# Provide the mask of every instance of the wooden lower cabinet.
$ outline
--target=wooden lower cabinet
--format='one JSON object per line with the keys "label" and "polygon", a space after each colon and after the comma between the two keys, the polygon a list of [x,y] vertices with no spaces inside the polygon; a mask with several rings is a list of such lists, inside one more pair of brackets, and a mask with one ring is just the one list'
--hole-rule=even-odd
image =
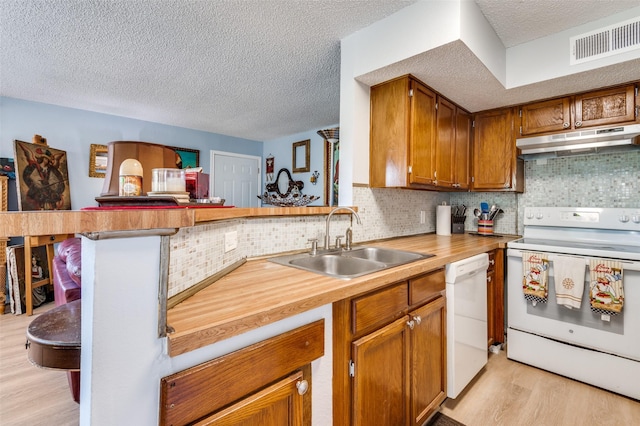
{"label": "wooden lower cabinet", "polygon": [[268,425],[279,426],[286,425],[307,426],[311,424],[311,362],[324,354],[324,319],[314,322],[168,376],[161,379],[160,410],[160,425]]}
{"label": "wooden lower cabinet", "polygon": [[284,379],[279,381],[265,389],[252,395],[229,407],[201,421],[193,424],[197,426],[211,425],[216,426],[303,426],[304,413],[302,399],[299,395],[298,386],[304,379],[303,373],[299,371]]}
{"label": "wooden lower cabinet", "polygon": [[437,408],[446,399],[446,322],[445,297],[440,297],[426,305],[410,313],[411,320],[416,322],[410,334],[411,384],[411,425],[421,425]]}
{"label": "wooden lower cabinet", "polygon": [[408,317],[404,317],[364,337],[353,342],[354,371],[353,376],[353,426],[384,425],[405,425],[408,413],[409,375],[409,366],[407,346],[409,330],[406,324]]}
{"label": "wooden lower cabinet", "polygon": [[[410,426],[423,424],[446,398],[446,314],[444,270],[440,269],[356,298],[334,303],[334,424],[351,425]],[[356,327],[358,318],[367,315],[367,311],[379,312],[379,323],[365,330]],[[381,303],[390,296],[404,294],[403,306],[398,306],[397,298],[393,303]]]}
{"label": "wooden lower cabinet", "polygon": [[487,307],[488,313],[487,317],[488,333],[488,346],[499,343],[504,343],[505,332],[504,325],[505,314],[504,271],[504,249],[497,249],[489,253],[489,266],[487,272]]}

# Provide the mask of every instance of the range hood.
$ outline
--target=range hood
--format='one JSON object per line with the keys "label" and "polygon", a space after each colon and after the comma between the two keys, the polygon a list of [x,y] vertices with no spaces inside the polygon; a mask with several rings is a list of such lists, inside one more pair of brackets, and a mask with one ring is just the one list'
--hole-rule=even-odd
{"label": "range hood", "polygon": [[530,157],[538,157],[542,154],[546,156],[577,155],[609,151],[615,151],[633,148],[640,148],[640,124],[633,125],[575,131],[565,133],[533,137],[525,137],[516,139],[516,146],[521,152],[521,157],[526,159]]}

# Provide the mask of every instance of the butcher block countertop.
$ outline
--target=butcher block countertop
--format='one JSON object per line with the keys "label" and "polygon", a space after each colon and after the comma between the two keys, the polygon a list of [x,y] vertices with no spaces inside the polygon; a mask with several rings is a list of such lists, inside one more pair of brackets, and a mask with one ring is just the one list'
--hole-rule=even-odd
{"label": "butcher block countertop", "polygon": [[[88,210],[15,212],[0,212],[0,238],[24,236],[39,236],[69,234],[94,234],[104,232],[120,232],[189,227],[212,221],[258,217],[326,215],[332,211],[332,207],[279,207],[241,208],[225,207],[221,208],[209,207],[201,204],[176,207],[145,208],[140,206],[133,208],[127,207],[99,210],[94,207]],[[348,214],[348,211],[340,211],[336,214]]]}
{"label": "butcher block countertop", "polygon": [[377,289],[396,282],[440,268],[449,263],[506,246],[507,242],[513,240],[516,236],[489,237],[470,234],[457,234],[450,236],[439,236],[432,233],[417,236],[403,237],[365,245],[385,247],[436,255],[430,258],[348,280],[333,278],[277,264],[264,259],[250,260],[229,274],[167,311],[167,325],[174,330],[168,336],[170,356],[176,356],[274,322],[315,308]]}

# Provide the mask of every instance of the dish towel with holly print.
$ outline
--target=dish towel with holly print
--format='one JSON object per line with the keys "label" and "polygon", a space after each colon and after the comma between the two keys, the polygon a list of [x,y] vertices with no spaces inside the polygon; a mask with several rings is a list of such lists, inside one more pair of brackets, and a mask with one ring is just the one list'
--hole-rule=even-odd
{"label": "dish towel with holly print", "polygon": [[531,252],[522,251],[523,269],[523,291],[525,299],[532,302],[534,307],[538,302],[546,303],[548,294],[548,272],[549,267],[547,254],[543,253]]}
{"label": "dish towel with holly print", "polygon": [[554,256],[553,259],[556,300],[557,304],[562,305],[570,309],[580,309],[582,298],[584,292],[585,274],[586,263],[584,258],[565,256]]}
{"label": "dish towel with holly print", "polygon": [[590,259],[590,298],[591,310],[600,314],[613,315],[619,314],[622,310],[624,302],[623,277],[623,270],[621,261],[605,259]]}

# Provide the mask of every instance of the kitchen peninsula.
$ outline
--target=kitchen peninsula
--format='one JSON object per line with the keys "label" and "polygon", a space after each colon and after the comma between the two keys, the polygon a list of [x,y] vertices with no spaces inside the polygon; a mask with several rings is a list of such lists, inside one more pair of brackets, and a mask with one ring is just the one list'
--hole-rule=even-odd
{"label": "kitchen peninsula", "polygon": [[167,376],[318,320],[325,319],[325,353],[313,366],[313,424],[326,424],[331,417],[331,335],[332,303],[386,286],[395,282],[442,267],[447,263],[504,246],[508,238],[485,238],[467,234],[445,237],[428,234],[391,239],[371,244],[400,249],[436,254],[435,257],[350,280],[334,279],[275,264],[264,259],[251,260],[204,290],[176,306],[167,313],[167,324],[174,330],[166,339],[158,337],[158,285],[161,279],[161,237],[156,235],[175,228],[196,228],[232,216],[249,218],[264,215],[326,215],[331,208],[295,209],[224,209],[205,213],[196,209],[176,209],[140,211],[106,211],[2,213],[0,236],[31,235],[48,235],[54,233],[81,233],[95,238],[83,238],[82,384],[80,424],[159,424],[160,379]]}

